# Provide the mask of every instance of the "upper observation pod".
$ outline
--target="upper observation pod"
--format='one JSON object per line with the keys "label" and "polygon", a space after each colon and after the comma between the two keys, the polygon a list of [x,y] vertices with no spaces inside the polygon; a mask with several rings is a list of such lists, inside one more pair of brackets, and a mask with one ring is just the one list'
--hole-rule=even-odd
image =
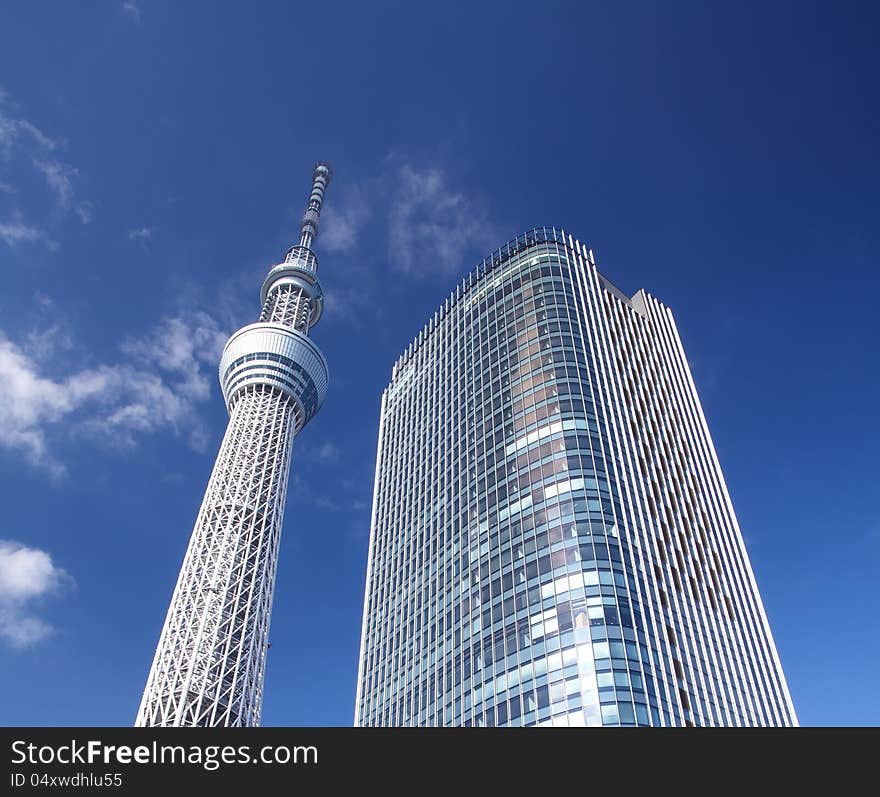
{"label": "upper observation pod", "polygon": [[272,267],[262,285],[260,297],[262,309],[259,321],[236,332],[226,343],[220,365],[220,379],[225,401],[230,410],[241,393],[257,385],[264,385],[284,393],[297,407],[297,432],[318,411],[326,393],[328,378],[326,361],[318,348],[308,337],[309,330],[319,321],[323,307],[323,293],[317,277],[317,259],[310,246],[317,237],[320,215],[331,171],[326,163],[318,162],[313,169],[311,190],[301,225],[299,242],[287,250],[284,261]]}

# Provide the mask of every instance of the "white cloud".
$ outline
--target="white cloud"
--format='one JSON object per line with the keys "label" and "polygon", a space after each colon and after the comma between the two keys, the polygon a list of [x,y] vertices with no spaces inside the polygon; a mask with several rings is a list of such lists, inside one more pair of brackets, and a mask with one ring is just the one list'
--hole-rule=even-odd
{"label": "white cloud", "polygon": [[52,152],[62,147],[64,143],[56,140],[43,133],[40,129],[30,122],[24,119],[12,119],[11,123],[16,131],[27,134],[40,149],[46,152]]}
{"label": "white cloud", "polygon": [[52,475],[57,477],[63,474],[63,466],[49,455],[42,426],[53,423],[72,410],[71,398],[67,393],[63,384],[40,377],[33,362],[11,341],[0,339],[0,402],[4,407],[4,412],[0,419],[0,446],[16,450],[22,453],[30,464],[43,467]]}
{"label": "white cloud", "polygon": [[[15,156],[22,158],[39,174],[53,198],[55,207],[64,213],[72,212],[84,223],[88,223],[92,216],[92,204],[86,201],[77,201],[75,194],[75,182],[78,175],[78,170],[60,158],[57,153],[64,148],[64,143],[49,136],[32,123],[13,112],[13,107],[8,94],[0,88],[0,161],[8,161]],[[33,242],[47,237],[44,231],[23,220],[20,209],[16,208],[10,218],[0,222],[0,238],[10,246],[24,242]],[[16,186],[2,181],[2,193],[11,196],[19,196]]]}
{"label": "white cloud", "polygon": [[449,187],[445,172],[437,168],[418,170],[409,165],[403,165],[398,172],[389,213],[389,252],[393,266],[400,271],[417,276],[434,272],[452,273],[461,270],[469,264],[463,261],[470,249],[492,247],[495,236],[484,211],[472,199]]}
{"label": "white cloud", "polygon": [[[136,433],[151,433],[166,429],[186,437],[193,447],[200,449],[206,444],[207,433],[197,416],[196,405],[209,399],[212,385],[216,382],[216,365],[227,337],[213,318],[200,311],[189,316],[163,319],[145,338],[127,340],[121,350],[130,357],[130,362],[109,370],[112,378],[123,377],[125,386],[115,381],[116,399],[108,411],[94,418],[88,426],[118,444],[134,445]],[[86,373],[86,379],[95,377],[95,373]]]}
{"label": "white cloud", "polygon": [[[204,445],[207,434],[197,414],[197,405],[209,399],[219,353],[226,338],[212,318],[201,312],[185,317],[164,318],[146,337],[126,341],[122,347],[123,361],[78,370],[64,376],[46,375],[40,361],[45,351],[44,340],[30,336],[28,349],[0,335],[0,406],[5,407],[0,419],[0,446],[22,455],[27,463],[48,473],[53,479],[65,476],[66,467],[53,451],[49,440],[56,435],[85,434],[118,447],[134,446],[139,435],[167,431],[183,436],[197,449]],[[69,349],[73,344],[69,337],[61,338]]]}
{"label": "white cloud", "polygon": [[140,228],[129,230],[128,237],[131,240],[139,240],[143,242],[149,241],[152,237],[153,229],[146,227],[142,227]]}
{"label": "white cloud", "polygon": [[342,285],[344,286],[333,286],[327,289],[324,300],[324,312],[328,318],[339,318],[355,324],[363,320],[369,301],[367,289]]}
{"label": "white cloud", "polygon": [[358,187],[348,192],[339,204],[328,203],[322,211],[322,215],[319,238],[321,247],[330,252],[344,252],[353,249],[357,241],[359,233],[370,217],[370,207],[363,190]]}
{"label": "white cloud", "polygon": [[41,291],[36,291],[33,296],[34,300],[42,310],[50,310],[55,307],[55,302],[49,295]]}
{"label": "white cloud", "polygon": [[142,18],[140,4],[134,0],[126,0],[122,4],[123,11],[135,22],[140,23]]}
{"label": "white cloud", "polygon": [[57,160],[57,159],[44,156],[32,157],[33,166],[43,177],[54,196],[59,207],[65,210],[70,209],[73,199],[73,180],[78,176],[78,171],[72,167]]}
{"label": "white cloud", "polygon": [[46,231],[24,223],[20,213],[15,212],[10,219],[4,222],[0,222],[0,237],[8,246],[14,246],[20,243],[26,243],[36,241],[46,237]]}
{"label": "white cloud", "polygon": [[81,223],[86,224],[90,223],[94,214],[94,204],[88,201],[79,201],[74,208],[74,211]]}
{"label": "white cloud", "polygon": [[22,337],[21,348],[27,356],[39,362],[46,362],[63,352],[67,357],[78,348],[73,339],[65,319],[50,296],[37,290],[32,297],[36,308],[30,330]]}
{"label": "white cloud", "polygon": [[328,441],[324,443],[317,449],[316,454],[317,459],[323,462],[332,462],[337,460],[339,456],[339,449],[332,442]]}
{"label": "white cloud", "polygon": [[205,312],[196,312],[186,318],[181,316],[163,319],[146,338],[129,340],[123,346],[124,351],[138,356],[149,362],[160,365],[167,370],[186,374],[198,369],[198,363],[209,363],[212,367],[216,365],[227,337],[218,327],[214,319]]}
{"label": "white cloud", "polygon": [[62,323],[58,322],[29,332],[25,336],[26,345],[23,347],[26,353],[38,361],[45,361],[61,352],[71,352],[75,347],[73,339],[68,329]]}
{"label": "white cloud", "polygon": [[35,644],[52,634],[54,630],[51,625],[33,614],[34,605],[41,599],[54,592],[71,580],[65,571],[54,564],[49,553],[10,540],[0,540],[0,637],[12,647],[21,649]]}
{"label": "white cloud", "polygon": [[439,167],[417,168],[393,155],[387,161],[391,166],[381,175],[364,181],[344,194],[338,206],[331,200],[324,210],[318,247],[336,255],[331,264],[336,278],[325,286],[325,318],[345,321],[357,327],[375,320],[382,312],[381,303],[375,301],[376,264],[364,265],[362,257],[344,257],[356,247],[371,217],[386,217],[388,224],[371,231],[374,238],[387,233],[388,263],[393,270],[417,277],[433,274],[451,274],[463,272],[478,258],[497,246],[499,237],[478,197],[470,197],[452,188],[446,172]]}
{"label": "white cloud", "polygon": [[41,596],[55,589],[60,583],[63,572],[54,566],[50,555],[44,551],[27,547],[19,543],[0,539],[0,602],[23,602]]}

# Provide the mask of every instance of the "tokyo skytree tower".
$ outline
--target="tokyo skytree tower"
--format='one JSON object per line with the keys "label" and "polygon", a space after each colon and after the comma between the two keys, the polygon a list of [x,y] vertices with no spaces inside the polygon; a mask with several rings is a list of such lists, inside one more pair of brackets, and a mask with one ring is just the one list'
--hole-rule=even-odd
{"label": "tokyo skytree tower", "polygon": [[289,248],[283,262],[271,268],[261,288],[261,320],[236,331],[225,345],[218,374],[230,418],[197,518],[163,627],[136,720],[136,726],[257,726],[260,722],[270,618],[293,438],[318,411],[326,395],[328,372],[324,356],[307,335],[322,313],[322,291],[317,278],[318,260],[310,247],[318,234],[319,217],[331,171],[325,162],[314,166],[312,189],[302,223],[299,243]]}

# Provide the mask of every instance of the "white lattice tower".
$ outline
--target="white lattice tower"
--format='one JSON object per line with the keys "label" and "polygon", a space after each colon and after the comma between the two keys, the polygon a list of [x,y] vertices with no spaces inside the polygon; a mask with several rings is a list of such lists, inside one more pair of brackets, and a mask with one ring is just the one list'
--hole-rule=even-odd
{"label": "white lattice tower", "polygon": [[139,726],[255,726],[260,722],[271,609],[293,439],[320,407],[327,390],[327,365],[320,351],[308,337],[309,329],[320,319],[323,297],[317,278],[317,259],[310,247],[316,236],[324,193],[332,172],[323,162],[314,168],[312,192],[302,222],[300,243],[288,249],[284,261],[271,269],[261,289],[262,310],[259,322],[240,329],[227,342],[220,362],[220,381],[230,418],[202,503],[166,617],[135,724]]}

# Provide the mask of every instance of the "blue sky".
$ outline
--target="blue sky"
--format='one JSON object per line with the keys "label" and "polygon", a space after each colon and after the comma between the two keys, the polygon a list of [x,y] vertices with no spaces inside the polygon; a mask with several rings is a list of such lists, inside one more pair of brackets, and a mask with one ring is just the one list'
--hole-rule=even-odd
{"label": "blue sky", "polygon": [[317,247],[328,307],[313,335],[331,365],[331,388],[325,406],[297,441],[273,617],[263,722],[270,725],[346,725],[352,722],[379,400],[394,360],[461,275],[493,248],[535,224],[562,225],[594,249],[601,271],[630,294],[644,286],[673,308],[739,517],[802,724],[877,724],[880,713],[878,608],[880,596],[878,250],[877,12],[870,4],[702,3],[234,3],[109,0],[87,4],[7,3],[0,26],[0,571],[0,722],[7,724],[131,724],[174,582],[226,420],[215,369],[226,335],[257,317],[261,278],[295,238],[314,160],[327,158],[336,170]]}

